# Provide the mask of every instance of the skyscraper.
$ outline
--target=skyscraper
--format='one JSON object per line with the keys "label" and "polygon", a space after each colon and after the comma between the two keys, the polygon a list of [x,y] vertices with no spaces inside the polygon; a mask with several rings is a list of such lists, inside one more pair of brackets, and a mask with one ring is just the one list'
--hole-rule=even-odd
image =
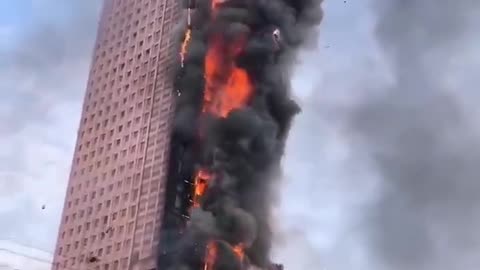
{"label": "skyscraper", "polygon": [[159,231],[162,221],[169,149],[170,124],[173,114],[173,94],[170,76],[170,70],[177,51],[176,44],[173,40],[172,29],[180,14],[181,1],[173,0],[104,0],[86,92],[63,212],[58,236],[53,265],[53,269],[104,270],[123,270],[128,269],[149,270],[155,268],[155,251],[159,241]]}

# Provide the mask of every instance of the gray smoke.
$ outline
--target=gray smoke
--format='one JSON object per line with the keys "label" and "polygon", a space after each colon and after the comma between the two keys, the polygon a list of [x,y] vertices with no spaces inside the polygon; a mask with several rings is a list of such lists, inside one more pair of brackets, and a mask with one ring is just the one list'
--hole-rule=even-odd
{"label": "gray smoke", "polygon": [[[471,270],[480,268],[480,236],[477,231],[480,226],[480,146],[479,119],[474,109],[468,106],[468,99],[477,99],[478,80],[474,70],[459,70],[458,59],[480,43],[478,33],[480,2],[473,0],[391,0],[387,1],[375,1],[374,10],[378,15],[376,35],[392,66],[393,79],[391,85],[386,89],[367,96],[350,114],[350,134],[357,147],[365,152],[371,160],[381,182],[379,198],[368,210],[364,226],[371,258],[377,269],[398,269],[421,270],[458,269]],[[465,58],[466,63],[479,66],[478,60]]]}

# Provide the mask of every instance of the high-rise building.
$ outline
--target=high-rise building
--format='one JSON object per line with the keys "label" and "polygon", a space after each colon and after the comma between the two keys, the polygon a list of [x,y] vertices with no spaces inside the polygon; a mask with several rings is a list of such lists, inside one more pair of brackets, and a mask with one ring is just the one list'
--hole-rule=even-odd
{"label": "high-rise building", "polygon": [[149,270],[155,268],[156,249],[159,242],[159,228],[162,224],[169,153],[170,127],[173,114],[173,94],[171,82],[171,71],[177,48],[172,36],[173,27],[179,18],[181,7],[181,0],[104,0],[86,92],[63,212],[54,258],[53,269],[84,270],[123,270],[128,269]]}

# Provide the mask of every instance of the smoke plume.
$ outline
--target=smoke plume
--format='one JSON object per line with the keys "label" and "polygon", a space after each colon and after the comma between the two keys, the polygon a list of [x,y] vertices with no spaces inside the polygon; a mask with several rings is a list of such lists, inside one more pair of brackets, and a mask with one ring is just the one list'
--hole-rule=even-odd
{"label": "smoke plume", "polygon": [[[372,261],[378,266],[374,269],[408,269],[415,270],[460,269],[479,269],[480,238],[477,231],[480,225],[480,184],[479,177],[480,149],[479,124],[474,111],[467,106],[465,99],[476,98],[474,85],[467,82],[465,77],[475,81],[474,73],[466,68],[457,74],[459,66],[455,66],[463,53],[467,53],[478,38],[478,30],[473,29],[479,22],[478,17],[480,2],[471,0],[430,0],[416,1],[393,0],[389,1],[375,1],[375,12],[379,15],[376,32],[378,40],[392,65],[393,79],[389,88],[374,95],[368,95],[351,113],[349,130],[355,143],[371,158],[381,183],[379,198],[369,209],[364,226]],[[477,61],[472,58],[465,59],[465,63]]]}
{"label": "smoke plume", "polygon": [[[179,94],[174,127],[172,148],[183,148],[182,168],[190,168],[193,174],[188,177],[190,181],[201,178],[206,180],[206,190],[198,201],[193,197],[189,223],[175,247],[169,247],[159,258],[160,266],[172,269],[244,269],[250,265],[265,269],[270,266],[271,231],[270,226],[270,209],[280,170],[279,166],[290,124],[299,107],[290,97],[290,75],[297,52],[301,47],[316,39],[316,26],[322,21],[321,0],[290,1],[285,0],[231,1],[212,1],[217,4],[213,9],[211,1],[198,1],[192,21],[193,27],[184,66],[175,74],[175,84]],[[279,29],[280,38],[276,41],[272,33]]]}

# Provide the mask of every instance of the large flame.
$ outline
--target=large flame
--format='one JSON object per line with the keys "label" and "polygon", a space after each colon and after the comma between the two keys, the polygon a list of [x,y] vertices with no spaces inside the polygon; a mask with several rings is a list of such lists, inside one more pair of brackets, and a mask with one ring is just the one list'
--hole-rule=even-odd
{"label": "large flame", "polygon": [[[240,35],[233,39],[227,39],[220,34],[214,34],[209,41],[207,51],[205,58],[205,85],[202,112],[211,114],[217,117],[225,118],[233,110],[241,108],[245,106],[252,95],[254,88],[247,71],[241,68],[236,65],[236,59],[243,50],[247,40],[246,34]],[[212,179],[212,176],[207,169],[202,169],[197,172],[194,182],[195,187],[194,189],[193,208],[200,207],[200,200],[208,188],[209,183]],[[207,245],[207,252],[205,260],[204,270],[213,270],[217,255],[217,248],[214,241],[210,240]],[[239,260],[243,262],[245,254],[245,248],[242,243],[233,247],[233,251]],[[212,18],[214,20],[220,4],[224,1],[221,0],[211,0]],[[184,45],[188,43],[190,33],[187,31]]]}
{"label": "large flame", "polygon": [[235,59],[243,48],[244,38],[240,37],[232,44],[225,44],[224,39],[218,36],[211,40],[206,56],[205,63],[205,78],[206,82],[204,95],[203,112],[207,112],[220,117],[225,117],[233,110],[244,107],[250,98],[253,91],[253,87],[247,72],[243,69],[236,66]]}
{"label": "large flame", "polygon": [[197,173],[194,180],[194,186],[193,207],[195,208],[200,207],[200,200],[205,193],[208,187],[209,182],[213,177],[211,173],[204,169],[200,169]]}
{"label": "large flame", "polygon": [[189,43],[191,39],[191,28],[189,27],[186,32],[185,35],[184,42],[183,40],[180,53],[181,61],[181,66],[183,69],[184,65],[185,57],[187,53],[187,48]]}
{"label": "large flame", "polygon": [[[207,52],[205,60],[205,85],[204,94],[203,113],[207,112],[219,117],[225,117],[233,110],[244,107],[249,100],[253,92],[254,88],[248,74],[244,69],[237,67],[235,61],[239,54],[243,51],[246,41],[246,34],[240,35],[233,40],[228,40],[219,33],[210,38]],[[214,17],[219,5],[224,1],[216,0],[212,0],[212,12]]]}
{"label": "large flame", "polygon": [[245,254],[245,249],[243,244],[242,243],[233,247],[233,251],[237,257],[241,262],[243,262]]}

